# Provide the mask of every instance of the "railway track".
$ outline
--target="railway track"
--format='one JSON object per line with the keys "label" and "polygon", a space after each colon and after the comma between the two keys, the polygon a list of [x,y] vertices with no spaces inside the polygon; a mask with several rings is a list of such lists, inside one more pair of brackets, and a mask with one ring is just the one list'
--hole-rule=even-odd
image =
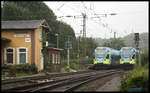
{"label": "railway track", "polygon": [[37,83],[47,82],[52,81],[60,80],[64,78],[70,77],[74,77],[73,76],[78,74],[78,75],[91,72],[95,72],[92,70],[87,70],[89,71],[84,71],[74,72],[68,73],[54,74],[49,74],[41,76],[28,77],[19,79],[10,79],[2,80],[1,85],[2,83],[2,90],[16,89],[14,88],[19,87],[17,88],[21,87],[20,88],[23,86],[34,85]]}
{"label": "railway track", "polygon": [[128,64],[120,64],[112,65],[100,64],[96,64],[91,66],[90,65],[89,69],[96,70],[103,70],[116,69],[129,70],[133,69],[134,65]]}
{"label": "railway track", "polygon": [[47,73],[47,75],[38,76],[28,77],[23,78],[19,79],[10,79],[2,80],[2,82],[0,83],[4,84],[8,84],[13,83],[26,81],[35,80],[41,80],[49,78],[53,78],[62,76],[71,75],[77,74],[81,73],[80,74],[94,71],[92,70],[89,70],[87,71],[72,72],[68,73],[54,74],[51,74]]}
{"label": "railway track", "polygon": [[36,91],[45,92],[49,92],[56,91],[54,92],[58,91],[65,92],[74,91],[83,85],[97,79],[104,78],[104,77],[112,75],[112,74],[120,72],[121,71],[108,71],[110,72],[101,73],[97,73],[97,74],[84,77],[80,78],[76,78],[72,80],[73,81],[68,80],[65,82],[61,82],[57,84],[50,86],[46,86],[46,88],[42,88],[34,90],[31,91],[33,92],[38,92]]}
{"label": "railway track", "polygon": [[3,89],[2,87],[2,91],[4,91],[25,92],[30,91],[28,92],[33,92],[46,91],[44,92],[51,91],[72,91],[79,87],[85,83],[89,82],[98,78],[106,77],[107,76],[111,75],[115,73],[119,73],[120,71],[115,70],[103,71],[94,71],[90,70],[90,71],[81,72],[81,73],[79,72],[75,74],[76,73],[67,73],[70,75],[65,74],[63,78],[60,73],[60,75],[55,75],[58,77],[60,77],[56,79],[56,76],[55,79],[48,79],[47,81],[41,82],[37,82],[37,81],[41,81],[41,77],[39,80],[37,79],[36,82],[31,81],[31,80],[30,78],[30,83],[21,85],[19,86],[9,88],[5,88]]}

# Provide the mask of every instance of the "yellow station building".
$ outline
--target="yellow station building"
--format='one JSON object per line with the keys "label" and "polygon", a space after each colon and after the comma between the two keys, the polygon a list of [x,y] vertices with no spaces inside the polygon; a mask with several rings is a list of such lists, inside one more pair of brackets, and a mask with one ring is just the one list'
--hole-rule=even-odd
{"label": "yellow station building", "polygon": [[42,70],[43,70],[43,61],[42,50],[43,46],[42,41],[42,31],[46,32],[44,33],[45,37],[47,32],[51,32],[51,30],[48,25],[46,21],[44,20],[23,20],[21,21],[2,21],[1,33],[1,42],[2,40],[1,47],[1,64],[21,64],[30,63],[28,64],[35,63],[39,71]]}

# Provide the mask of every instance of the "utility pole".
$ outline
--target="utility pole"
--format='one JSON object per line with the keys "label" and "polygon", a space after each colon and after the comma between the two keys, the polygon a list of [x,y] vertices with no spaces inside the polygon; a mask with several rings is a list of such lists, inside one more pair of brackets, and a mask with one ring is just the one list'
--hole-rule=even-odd
{"label": "utility pole", "polygon": [[137,60],[138,58],[137,62],[140,66],[141,65],[139,59],[140,54],[139,47],[139,42],[140,38],[139,37],[139,33],[134,33],[135,39],[134,37],[136,48],[137,52],[138,50]]}
{"label": "utility pole", "polygon": [[2,12],[2,16],[1,18],[3,21],[4,13],[4,1],[1,1],[1,6],[2,10],[1,8]]}
{"label": "utility pole", "polygon": [[70,66],[69,61],[69,48],[67,48],[67,56],[68,62],[67,60],[67,65]]}
{"label": "utility pole", "polygon": [[57,38],[57,48],[59,47],[58,43],[59,44],[58,38],[58,34],[55,34],[55,35]]}
{"label": "utility pole", "polygon": [[1,1],[1,8],[3,8],[4,2],[5,1]]}
{"label": "utility pole", "polygon": [[139,37],[139,33],[134,33],[135,37],[134,39],[135,41],[136,49],[139,49],[139,39],[140,41]]}
{"label": "utility pole", "polygon": [[116,32],[114,32],[114,40],[116,37]]}
{"label": "utility pole", "polygon": [[[83,16],[78,18],[83,18],[83,43],[84,47],[86,47],[85,43],[86,31],[86,20],[87,16],[86,13],[81,13],[83,14],[78,16]],[[110,16],[115,15],[116,15],[116,13],[113,13],[109,14],[94,14],[98,16],[99,15],[104,15],[104,17],[107,17],[107,15],[112,15]],[[66,17],[72,17],[77,18],[77,16],[73,16],[67,15],[69,16],[61,16],[57,18]],[[86,48],[84,48],[84,54],[86,57]],[[95,17],[98,18],[100,17]],[[92,17],[91,16],[91,18],[92,18]],[[93,18],[94,18],[94,17],[93,16]]]}
{"label": "utility pole", "polygon": [[70,69],[70,65],[69,61],[70,55],[69,57],[70,51],[70,50],[72,47],[71,41],[70,40],[70,36],[68,36],[68,40],[66,42],[66,46],[65,46],[67,50],[67,67],[66,68],[68,69],[66,69],[69,73]]}
{"label": "utility pole", "polygon": [[77,50],[77,58],[81,57],[80,56],[80,47],[79,49],[80,44],[80,33],[77,33],[79,36],[78,36],[77,47],[78,45]]}
{"label": "utility pole", "polygon": [[83,18],[83,38],[87,37],[86,36],[86,19],[87,17],[85,13],[82,13],[82,15],[77,15],[79,16],[83,16],[81,17],[73,16],[67,15],[69,16],[61,16],[57,18],[66,17],[70,17],[79,18]]}
{"label": "utility pole", "polygon": [[82,13],[83,19],[83,38],[87,37],[86,36],[86,14],[84,13]]}
{"label": "utility pole", "polygon": [[[86,32],[86,19],[87,17],[85,13],[81,13],[83,14],[79,16],[83,16],[78,18],[83,18],[83,42],[84,44],[83,45],[85,46],[85,42]],[[68,16],[70,15],[64,17],[72,17],[77,18],[77,16]],[[86,57],[86,47],[84,50],[84,53]],[[61,17],[57,17],[60,18],[65,16],[59,16]]]}

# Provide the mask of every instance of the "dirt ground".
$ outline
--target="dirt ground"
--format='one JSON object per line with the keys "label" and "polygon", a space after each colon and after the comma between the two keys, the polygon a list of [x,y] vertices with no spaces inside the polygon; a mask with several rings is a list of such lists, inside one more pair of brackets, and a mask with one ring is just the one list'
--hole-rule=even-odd
{"label": "dirt ground", "polygon": [[116,77],[115,77],[111,80],[107,82],[105,83],[107,84],[105,84],[96,90],[97,91],[117,91],[118,87],[119,87],[121,82],[121,78],[122,77],[118,76]]}
{"label": "dirt ground", "polygon": [[121,81],[123,74],[114,74],[116,75],[111,75],[111,76],[100,79],[98,79],[94,81],[84,85],[80,88],[75,91],[80,91],[84,92],[83,91],[87,92],[91,91],[102,92],[106,91],[104,92],[108,91],[112,92],[110,91],[117,91],[117,90],[121,83]]}

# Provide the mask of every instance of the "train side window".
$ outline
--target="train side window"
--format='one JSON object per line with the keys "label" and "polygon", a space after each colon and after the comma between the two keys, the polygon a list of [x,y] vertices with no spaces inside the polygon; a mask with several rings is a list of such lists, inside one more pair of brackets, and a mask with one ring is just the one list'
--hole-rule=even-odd
{"label": "train side window", "polygon": [[132,58],[135,59],[135,53]]}
{"label": "train side window", "polygon": [[109,59],[109,53],[106,57],[106,59]]}

